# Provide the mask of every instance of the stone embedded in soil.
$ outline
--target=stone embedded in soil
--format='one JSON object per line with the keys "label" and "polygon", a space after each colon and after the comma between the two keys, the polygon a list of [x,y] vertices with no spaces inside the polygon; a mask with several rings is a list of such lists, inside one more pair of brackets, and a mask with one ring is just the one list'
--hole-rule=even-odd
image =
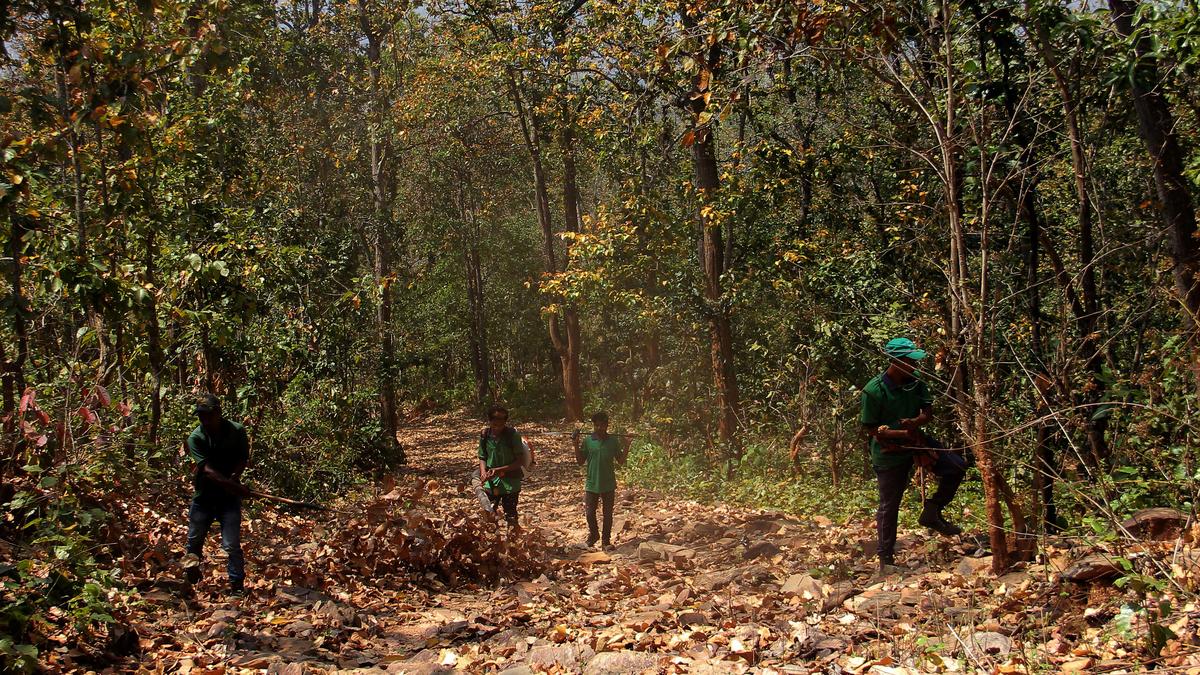
{"label": "stone embedded in soil", "polygon": [[652,669],[657,670],[660,656],[656,654],[626,650],[621,651],[603,652],[595,656],[589,661],[584,669],[584,675],[606,675],[613,674],[638,673]]}
{"label": "stone embedded in soil", "polygon": [[970,578],[990,573],[992,562],[992,556],[987,556],[983,557],[965,557],[960,560],[955,569],[958,574],[965,578]]}
{"label": "stone embedded in soil", "polygon": [[807,599],[816,599],[824,597],[824,587],[822,583],[807,574],[796,574],[790,576],[784,584],[780,592],[785,595],[797,595],[803,597],[807,594]]}
{"label": "stone embedded in soil", "polygon": [[970,637],[969,644],[981,653],[996,656],[1007,656],[1012,650],[1012,643],[1011,639],[1002,634],[994,632],[978,632]]}
{"label": "stone embedded in soil", "polygon": [[1187,523],[1187,516],[1174,509],[1161,507],[1138,510],[1128,519],[1122,523],[1122,528],[1139,540],[1166,541],[1179,537]]}
{"label": "stone embedded in soil", "polygon": [[1085,583],[1112,578],[1120,574],[1120,569],[1112,558],[1098,554],[1088,556],[1073,563],[1061,574],[1062,580],[1078,583]]}
{"label": "stone embedded in soil", "polygon": [[772,557],[779,554],[782,550],[772,542],[763,540],[755,543],[748,547],[743,556],[746,560],[755,559],[761,557]]}
{"label": "stone embedded in soil", "polygon": [[573,644],[563,644],[561,645],[543,645],[534,647],[530,650],[526,660],[529,665],[534,668],[548,668],[556,664],[568,671],[577,670],[577,664],[590,659],[595,653],[593,649],[587,645]]}

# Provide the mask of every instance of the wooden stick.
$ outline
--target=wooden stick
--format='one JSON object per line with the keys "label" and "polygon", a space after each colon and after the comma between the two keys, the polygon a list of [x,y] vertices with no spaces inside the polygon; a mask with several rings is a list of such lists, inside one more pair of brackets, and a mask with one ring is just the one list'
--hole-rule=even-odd
{"label": "wooden stick", "polygon": [[259,491],[251,491],[250,497],[263,499],[293,506],[304,509],[340,513],[345,513],[319,504],[291,499]]}

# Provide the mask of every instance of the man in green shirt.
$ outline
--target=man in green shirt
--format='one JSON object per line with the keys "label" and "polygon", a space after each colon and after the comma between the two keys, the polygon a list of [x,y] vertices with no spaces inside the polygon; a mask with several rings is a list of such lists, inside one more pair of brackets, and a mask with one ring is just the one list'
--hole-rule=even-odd
{"label": "man in green shirt", "polygon": [[871,461],[878,478],[879,502],[876,517],[880,571],[886,573],[893,564],[899,507],[915,464],[931,468],[938,479],[938,489],[924,504],[918,523],[947,536],[961,535],[961,530],[943,517],[942,511],[953,498],[965,474],[966,462],[961,455],[943,450],[936,440],[919,431],[932,420],[932,398],[927,386],[917,375],[918,363],[927,355],[908,338],[894,338],[883,349],[889,360],[888,368],[863,387],[860,421],[870,440]]}
{"label": "man in green shirt", "polygon": [[[586,547],[591,548],[598,540],[606,550],[611,546],[611,534],[616,483],[614,462],[624,464],[627,458],[632,437],[625,436],[623,442],[608,434],[609,419],[606,412],[600,411],[592,416],[594,432],[581,442],[578,429],[571,435],[577,462],[587,467],[585,489],[585,510],[589,533]],[[597,523],[596,513],[599,503],[603,503],[603,526],[602,535]]]}
{"label": "man in green shirt", "polygon": [[[222,418],[219,400],[210,394],[200,397],[194,409],[200,423],[191,433],[186,441],[195,490],[189,511],[189,528],[187,538],[187,552],[202,559],[204,541],[213,522],[220,522],[222,547],[228,555],[227,569],[231,593],[240,594],[244,592],[244,558],[240,543],[241,501],[252,493],[239,480],[249,461],[249,440],[243,425]],[[193,585],[200,580],[201,572],[199,565],[186,568],[187,581]]]}
{"label": "man in green shirt", "polygon": [[507,523],[515,530],[519,529],[517,508],[526,459],[525,450],[526,444],[514,427],[508,426],[509,413],[503,406],[493,405],[487,411],[489,426],[483,429],[480,435],[477,454],[481,482],[494,507],[498,505],[502,507]]}

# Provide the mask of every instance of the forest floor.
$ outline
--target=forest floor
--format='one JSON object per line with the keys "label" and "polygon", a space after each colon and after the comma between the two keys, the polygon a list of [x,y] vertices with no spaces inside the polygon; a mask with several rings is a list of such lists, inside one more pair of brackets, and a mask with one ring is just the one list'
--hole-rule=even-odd
{"label": "forest floor", "polygon": [[[1178,563],[1189,549],[1179,540],[1135,545],[1122,555],[1176,563],[1166,593],[1177,593],[1174,611],[1157,622],[1110,582],[1072,583],[1061,580],[1063,570],[1098,549],[1043,541],[1039,562],[1021,564],[997,579],[976,536],[945,539],[924,531],[901,530],[899,562],[907,572],[879,579],[872,521],[834,522],[730,507],[704,505],[623,486],[619,488],[612,551],[585,550],[581,470],[574,465],[568,437],[538,434],[563,430],[522,425],[537,448],[537,462],[521,495],[522,534],[512,535],[483,512],[466,486],[480,423],[452,414],[418,420],[403,435],[412,469],[400,481],[386,480],[373,494],[348,497],[337,505],[344,513],[283,512],[259,505],[247,510],[243,544],[248,558],[248,597],[229,598],[224,593],[224,568],[215,530],[210,536],[204,580],[192,591],[179,584],[186,494],[130,506],[127,539],[139,542],[140,555],[126,559],[126,582],[136,589],[121,617],[137,634],[113,672],[1113,672],[1167,666],[1200,673],[1196,609],[1182,592],[1170,590],[1193,572]],[[49,654],[50,670],[82,668],[89,650],[67,646]]]}

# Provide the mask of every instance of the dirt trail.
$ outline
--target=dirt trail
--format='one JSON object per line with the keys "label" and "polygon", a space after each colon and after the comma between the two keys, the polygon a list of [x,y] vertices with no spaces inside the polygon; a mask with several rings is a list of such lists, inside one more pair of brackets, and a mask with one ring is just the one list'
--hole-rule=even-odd
{"label": "dirt trail", "polygon": [[[970,546],[902,530],[900,562],[911,566],[905,576],[875,579],[871,522],[835,523],[684,501],[620,486],[617,503],[613,552],[585,551],[577,546],[585,537],[581,469],[573,463],[568,437],[541,434],[566,429],[522,424],[537,452],[537,463],[521,494],[521,519],[527,531],[508,543],[529,548],[542,572],[524,577],[449,587],[434,573],[386,589],[375,586],[370,573],[349,577],[344,566],[360,565],[376,543],[359,541],[353,553],[337,549],[338,530],[355,524],[341,519],[309,526],[299,520],[284,522],[265,511],[245,526],[251,594],[234,602],[221,597],[210,571],[221,564],[216,555],[209,562],[210,577],[193,600],[181,601],[166,576],[148,581],[139,627],[148,670],[155,672],[382,672],[612,672],[908,672],[990,670],[1027,662],[1023,644],[1062,646],[1059,657],[1086,634],[1079,603],[1057,595],[1054,569],[1034,565],[997,580],[985,571],[990,559],[964,555]],[[403,435],[414,477],[437,486],[430,503],[442,511],[473,506],[473,494],[459,489],[471,467],[480,422],[445,414],[409,426]],[[315,562],[287,577],[278,572],[303,557]]]}

